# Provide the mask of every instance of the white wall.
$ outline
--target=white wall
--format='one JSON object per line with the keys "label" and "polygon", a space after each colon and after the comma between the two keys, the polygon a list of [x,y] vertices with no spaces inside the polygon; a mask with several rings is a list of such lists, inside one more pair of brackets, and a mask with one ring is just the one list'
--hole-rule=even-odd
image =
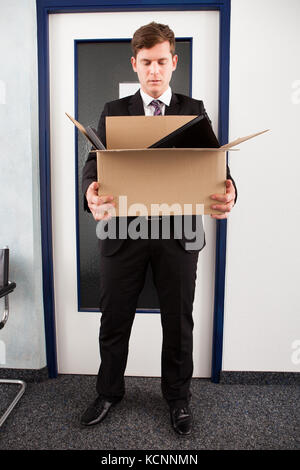
{"label": "white wall", "polygon": [[268,371],[300,371],[299,357],[294,348],[300,346],[300,316],[300,258],[299,254],[300,212],[297,202],[299,198],[300,152],[299,146],[300,124],[300,4],[299,0],[232,0],[230,99],[230,139],[268,128],[272,131],[241,145],[240,152],[229,155],[232,174],[236,180],[239,192],[238,202],[228,222],[228,240],[223,370]]}
{"label": "white wall", "polygon": [[[42,291],[39,200],[38,147],[37,63],[36,14],[34,0],[0,0],[0,173],[0,247],[8,245],[10,249],[10,278],[18,284],[14,292],[9,296],[10,304],[10,316],[4,328],[0,332],[0,368],[40,369],[46,366],[44,322]],[[5,305],[1,298],[0,302],[1,316]]]}

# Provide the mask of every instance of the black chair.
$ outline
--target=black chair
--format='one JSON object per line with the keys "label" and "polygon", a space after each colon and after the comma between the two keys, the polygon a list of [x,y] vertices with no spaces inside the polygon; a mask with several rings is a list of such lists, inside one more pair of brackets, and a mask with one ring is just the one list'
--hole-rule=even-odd
{"label": "black chair", "polygon": [[[13,292],[16,286],[16,282],[9,282],[9,247],[4,248],[0,249],[0,298],[4,297],[4,311],[3,316],[0,322],[0,330],[4,327],[8,319],[9,313],[9,300],[8,296]],[[21,386],[21,388],[13,400],[0,419],[0,428],[18,402],[25,391],[26,385],[25,381],[14,379],[0,379],[0,384],[16,384]]]}

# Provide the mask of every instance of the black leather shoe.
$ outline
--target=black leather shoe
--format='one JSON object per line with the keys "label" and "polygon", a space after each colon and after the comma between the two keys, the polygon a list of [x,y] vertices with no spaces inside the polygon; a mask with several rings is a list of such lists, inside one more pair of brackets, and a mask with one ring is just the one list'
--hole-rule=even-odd
{"label": "black leather shoe", "polygon": [[96,424],[101,422],[107,415],[110,409],[113,405],[118,402],[112,402],[102,397],[97,397],[97,399],[88,407],[84,413],[81,418],[81,424],[87,426]]}
{"label": "black leather shoe", "polygon": [[171,423],[175,431],[179,434],[184,435],[188,435],[191,433],[192,419],[192,415],[188,405],[184,405],[186,406],[175,407],[171,407],[170,410],[171,419]]}

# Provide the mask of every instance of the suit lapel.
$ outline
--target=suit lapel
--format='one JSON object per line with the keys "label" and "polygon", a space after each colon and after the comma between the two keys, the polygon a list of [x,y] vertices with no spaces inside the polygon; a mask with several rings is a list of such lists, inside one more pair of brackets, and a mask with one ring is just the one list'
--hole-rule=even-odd
{"label": "suit lapel", "polygon": [[169,106],[166,106],[165,111],[165,115],[176,115],[180,114],[180,110],[179,101],[177,97],[173,92],[172,94],[171,101]]}
{"label": "suit lapel", "polygon": [[144,115],[144,107],[142,99],[140,93],[139,89],[131,98],[128,105],[128,111],[129,115],[135,116],[138,115]]}

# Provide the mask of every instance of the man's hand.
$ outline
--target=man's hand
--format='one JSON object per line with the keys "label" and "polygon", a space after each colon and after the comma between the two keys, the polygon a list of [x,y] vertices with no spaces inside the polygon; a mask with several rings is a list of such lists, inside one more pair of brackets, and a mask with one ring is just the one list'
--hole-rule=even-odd
{"label": "man's hand", "polygon": [[[217,203],[211,204],[211,208],[222,212],[222,214],[211,214],[211,217],[217,219],[224,219],[228,217],[230,212],[234,205],[235,197],[236,195],[234,186],[231,180],[227,178],[226,183],[226,194],[215,194],[211,195],[211,199],[215,200]],[[218,204],[219,201],[222,204]]]}
{"label": "man's hand", "polygon": [[114,213],[115,202],[113,202],[114,196],[108,195],[98,196],[98,192],[99,184],[98,182],[91,183],[86,192],[86,197],[88,204],[88,206],[92,213],[95,220],[99,221],[100,220],[106,220],[110,219]]}

